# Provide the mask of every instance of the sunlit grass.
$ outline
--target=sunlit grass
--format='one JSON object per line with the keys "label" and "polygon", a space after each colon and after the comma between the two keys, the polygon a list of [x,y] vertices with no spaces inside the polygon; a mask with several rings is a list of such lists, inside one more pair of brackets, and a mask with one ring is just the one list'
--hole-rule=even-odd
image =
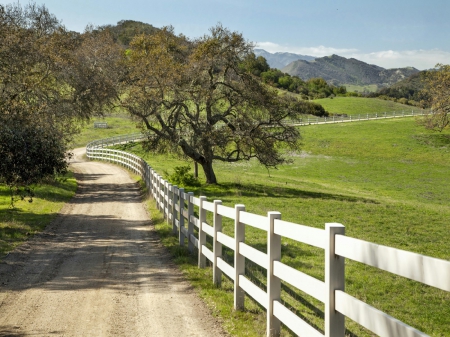
{"label": "sunlit grass", "polygon": [[[245,204],[247,211],[263,215],[270,211],[280,211],[284,220],[320,228],[328,222],[337,222],[345,225],[347,235],[372,242],[448,260],[450,256],[448,245],[450,237],[450,183],[447,178],[450,167],[450,131],[438,134],[425,131],[415,123],[414,117],[398,120],[387,120],[359,123],[324,125],[302,127],[303,149],[289,154],[294,161],[269,172],[254,161],[234,164],[216,163],[215,168],[220,184],[185,188],[197,195],[206,195],[209,201],[216,199],[222,200],[224,205]],[[450,336],[450,294],[352,261],[346,261],[346,292],[433,336]],[[264,313],[254,302],[244,314],[251,315],[255,319],[244,318],[246,324],[254,325],[238,328],[231,313],[233,295],[226,282],[223,296],[212,285],[210,270],[197,270],[195,261],[185,257],[181,262],[188,278],[197,285],[200,293],[237,336],[251,335],[248,331],[260,331]],[[282,261],[287,264],[319,279],[324,280],[323,251],[289,240],[283,240]],[[281,298],[320,331],[323,327],[323,304],[285,284]],[[173,167],[187,164],[169,156],[154,156],[145,154],[137,144],[133,151],[145,158],[158,173],[173,172]],[[245,240],[256,248],[266,251],[266,234],[259,230],[248,227]],[[347,319],[348,336],[372,336],[365,329]],[[249,264],[247,271],[257,283],[265,284],[265,271]],[[233,236],[232,221],[224,221],[224,232]],[[161,224],[159,231],[166,231],[171,232],[166,225]],[[232,252],[228,251],[224,254],[232,262]],[[283,334],[290,335],[289,330],[283,330]],[[175,240],[168,245],[177,246]],[[229,298],[222,303],[222,297]]]}
{"label": "sunlit grass", "polygon": [[384,100],[375,98],[353,97],[334,97],[333,99],[329,98],[313,100],[313,102],[320,104],[324,107],[327,112],[338,114],[345,114],[355,116],[367,114],[371,114],[389,112],[402,112],[420,111],[420,109],[388,100]]}
{"label": "sunlit grass", "polygon": [[16,201],[13,208],[11,207],[9,190],[5,185],[0,185],[0,260],[6,254],[35,234],[43,230],[56,216],[65,203],[71,199],[75,192],[77,184],[72,175],[68,175],[65,179],[53,183],[36,186],[34,190],[35,196],[30,204],[27,199],[22,201]]}

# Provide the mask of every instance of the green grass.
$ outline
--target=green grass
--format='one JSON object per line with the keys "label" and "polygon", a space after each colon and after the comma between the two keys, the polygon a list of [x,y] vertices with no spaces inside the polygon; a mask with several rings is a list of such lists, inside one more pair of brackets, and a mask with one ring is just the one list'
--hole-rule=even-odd
{"label": "green grass", "polygon": [[[112,114],[102,118],[97,118],[92,120],[88,123],[83,126],[80,134],[76,136],[73,146],[75,148],[84,146],[88,143],[94,140],[112,137],[125,134],[130,134],[135,133],[140,131],[136,128],[136,124],[128,115],[124,114]],[[94,121],[107,122],[109,128],[94,128]]]}
{"label": "green grass", "polygon": [[[247,211],[263,215],[270,211],[280,211],[284,220],[319,228],[329,221],[345,224],[347,235],[376,243],[444,259],[450,260],[448,245],[450,238],[450,182],[447,177],[450,167],[450,131],[440,134],[428,132],[417,126],[413,117],[403,119],[301,127],[303,150],[290,154],[293,163],[268,172],[254,161],[234,164],[217,163],[215,167],[220,185],[203,185],[198,188],[186,188],[198,195],[206,195],[210,201],[220,199],[226,205],[245,204]],[[346,260],[346,292],[433,336],[450,336],[450,294],[358,263]],[[214,312],[222,318],[229,332],[237,336],[255,336],[263,334],[265,320],[263,310],[249,300],[247,310],[242,313],[233,313],[232,286],[225,281],[223,292],[213,287],[210,269],[198,270],[194,261],[180,252],[166,225],[160,224],[159,230],[163,238],[168,237],[166,244],[178,252],[180,266]],[[318,279],[324,280],[324,266],[323,251],[287,239],[283,240],[282,261]],[[283,285],[283,301],[319,329],[323,329],[323,304],[287,285]],[[173,167],[186,164],[168,156],[148,156],[136,145],[134,151],[145,158],[160,173],[173,172]],[[266,251],[266,234],[256,229],[247,228],[246,241],[258,250]],[[372,336],[372,334],[347,318],[346,323],[349,336]],[[265,281],[264,270],[249,264],[247,272],[255,282],[262,285]],[[232,222],[224,221],[224,232],[233,236]],[[231,260],[233,252],[225,250],[225,256]],[[287,329],[283,329],[283,335],[292,335]]]}
{"label": "green grass", "polygon": [[359,114],[363,115],[368,113],[371,114],[376,113],[410,111],[412,110],[417,111],[421,111],[416,107],[410,106],[387,100],[383,100],[375,98],[353,97],[336,97],[332,99],[328,98],[314,100],[313,102],[317,103],[323,106],[325,110],[331,113],[344,114],[356,116]]}
{"label": "green grass", "polygon": [[346,87],[347,92],[360,92],[358,93],[367,92],[376,92],[378,89],[378,85],[375,84],[371,85],[356,85],[348,84],[344,84],[342,85]]}
{"label": "green grass", "polygon": [[6,254],[35,234],[41,231],[53,220],[65,203],[71,199],[75,192],[77,186],[75,178],[70,174],[65,179],[54,183],[36,186],[34,190],[35,194],[33,202],[29,203],[27,200],[15,202],[14,208],[10,208],[10,197],[9,190],[5,185],[0,185],[0,260]]}

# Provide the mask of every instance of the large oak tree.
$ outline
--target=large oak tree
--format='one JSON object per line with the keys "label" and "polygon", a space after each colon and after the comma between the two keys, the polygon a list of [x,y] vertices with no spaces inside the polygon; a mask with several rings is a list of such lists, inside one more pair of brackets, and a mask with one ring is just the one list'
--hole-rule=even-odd
{"label": "large oak tree", "polygon": [[276,91],[264,84],[241,64],[252,54],[253,45],[244,39],[241,34],[218,25],[210,29],[210,33],[198,39],[191,41],[181,35],[175,35],[171,27],[167,27],[151,35],[142,34],[134,38],[124,56],[121,67],[127,71],[122,79],[122,93],[120,97],[120,105],[141,121],[148,134],[147,149],[162,152],[174,152],[191,159],[203,167],[207,183],[218,183],[213,167],[214,161],[235,162],[254,158],[267,167],[274,167],[287,161],[280,148],[297,148],[300,135],[297,129],[285,123],[286,120],[298,118],[305,109],[305,104],[292,98],[281,98]]}

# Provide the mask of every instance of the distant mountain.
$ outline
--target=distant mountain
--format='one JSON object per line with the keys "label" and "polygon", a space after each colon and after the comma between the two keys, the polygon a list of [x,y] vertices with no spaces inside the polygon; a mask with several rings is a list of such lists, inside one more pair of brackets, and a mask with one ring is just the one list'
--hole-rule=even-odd
{"label": "distant mountain", "polygon": [[374,65],[368,64],[362,61],[352,58],[348,59],[337,55],[333,55],[320,58],[316,58],[314,61],[296,60],[280,70],[293,76],[297,76],[305,80],[312,78],[319,77],[323,78],[329,83],[336,85],[348,84],[361,85],[365,85],[376,84],[380,86],[389,86],[402,80],[420,71],[412,67],[387,69]]}
{"label": "distant mountain", "polygon": [[285,52],[281,52],[271,53],[266,51],[262,49],[254,49],[255,56],[262,56],[266,59],[268,63],[271,68],[276,68],[281,69],[283,68],[292,62],[299,60],[313,61],[316,57],[310,56],[297,54]]}

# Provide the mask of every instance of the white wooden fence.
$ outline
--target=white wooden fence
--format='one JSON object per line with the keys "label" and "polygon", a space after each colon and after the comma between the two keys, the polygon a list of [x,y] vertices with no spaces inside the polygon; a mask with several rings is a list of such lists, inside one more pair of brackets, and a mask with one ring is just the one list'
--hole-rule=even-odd
{"label": "white wooden fence", "polygon": [[405,117],[422,116],[427,114],[430,112],[427,110],[412,110],[410,111],[405,111],[372,113],[350,115],[334,115],[326,117],[307,117],[297,120],[293,120],[290,124],[301,126],[303,125],[320,124],[327,124],[349,122],[353,122],[369,120],[386,119]]}
{"label": "white wooden fence", "polygon": [[[91,142],[87,147],[87,158],[103,160],[120,164],[142,177],[151,195],[155,200],[158,207],[179,238],[180,245],[184,245],[187,238],[189,251],[198,251],[198,267],[205,268],[207,259],[213,264],[213,283],[220,285],[223,273],[234,281],[234,308],[238,310],[243,309],[245,293],[267,310],[267,336],[276,336],[280,334],[280,324],[284,324],[299,336],[314,337],[344,337],[345,326],[344,321],[348,317],[380,336],[405,337],[428,336],[414,328],[355,298],[345,292],[345,258],[371,266],[450,292],[450,261],[443,260],[368,242],[346,236],[344,226],[336,223],[327,223],[324,230],[284,221],[279,212],[270,212],[265,216],[245,212],[245,205],[224,206],[220,200],[208,201],[205,196],[197,197],[181,188],[173,186],[159,175],[140,157],[126,152],[104,148],[108,144],[141,139],[142,135],[137,135]],[[281,263],[281,237],[288,238],[323,249],[325,256],[325,282],[319,280]],[[315,329],[283,305],[281,301],[281,280],[312,296],[325,304],[325,335]],[[248,259],[267,270],[267,292],[255,285],[245,274],[245,259]],[[251,226],[267,232],[267,253],[262,252],[245,243],[246,226]],[[228,236],[222,232],[222,218],[233,219],[235,237]],[[227,263],[222,257],[223,245],[234,251],[234,267]],[[207,247],[206,242],[207,234],[213,241],[212,250]],[[213,223],[207,223],[207,212],[212,213]],[[197,236],[193,233],[196,226]],[[196,206],[198,217],[194,212]]]}

